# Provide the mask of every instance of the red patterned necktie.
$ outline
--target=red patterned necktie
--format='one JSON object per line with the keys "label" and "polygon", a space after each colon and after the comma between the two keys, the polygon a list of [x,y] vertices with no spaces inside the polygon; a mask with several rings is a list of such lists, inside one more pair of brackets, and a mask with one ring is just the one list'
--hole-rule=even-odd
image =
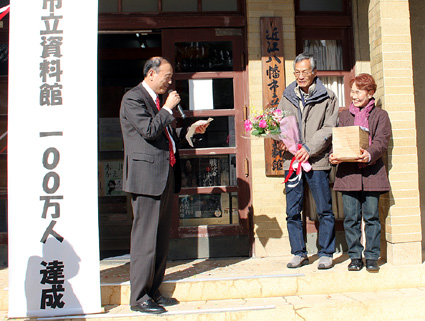
{"label": "red patterned necktie", "polygon": [[[173,145],[168,131],[166,127],[165,130],[169,145],[170,163],[171,166],[174,166],[175,162],[176,164],[176,159],[173,150]],[[155,101],[158,111],[160,110],[160,106],[159,97],[157,96]]]}

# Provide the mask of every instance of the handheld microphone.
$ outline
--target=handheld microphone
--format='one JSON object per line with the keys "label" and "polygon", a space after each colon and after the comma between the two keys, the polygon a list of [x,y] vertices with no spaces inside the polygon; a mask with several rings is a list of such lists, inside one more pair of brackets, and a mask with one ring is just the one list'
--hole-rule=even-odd
{"label": "handheld microphone", "polygon": [[[186,117],[180,104],[179,103],[176,107],[181,116],[182,119],[185,119]],[[167,92],[170,93],[174,90],[171,89]]]}

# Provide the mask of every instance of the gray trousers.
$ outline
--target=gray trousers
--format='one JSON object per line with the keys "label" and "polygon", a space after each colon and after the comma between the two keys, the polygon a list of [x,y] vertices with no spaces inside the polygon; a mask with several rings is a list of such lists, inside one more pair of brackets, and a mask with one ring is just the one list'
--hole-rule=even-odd
{"label": "gray trousers", "polygon": [[130,258],[130,283],[131,287],[130,304],[132,306],[142,303],[150,298],[155,298],[159,296],[159,288],[163,280],[165,273],[167,257],[168,252],[174,193],[174,170],[170,167],[169,174],[165,190],[161,196],[152,196],[132,194],[132,204],[134,217],[131,235]]}

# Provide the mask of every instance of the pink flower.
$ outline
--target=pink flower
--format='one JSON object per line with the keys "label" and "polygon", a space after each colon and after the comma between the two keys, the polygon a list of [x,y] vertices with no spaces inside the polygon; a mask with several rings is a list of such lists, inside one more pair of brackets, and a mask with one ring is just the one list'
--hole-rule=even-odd
{"label": "pink flower", "polygon": [[266,128],[267,126],[267,122],[264,120],[260,120],[259,125],[260,128]]}
{"label": "pink flower", "polygon": [[276,109],[273,111],[277,114],[281,114],[281,110],[280,109]]}
{"label": "pink flower", "polygon": [[246,132],[252,131],[251,130],[253,127],[252,122],[249,120],[245,120],[245,123],[244,124]]}

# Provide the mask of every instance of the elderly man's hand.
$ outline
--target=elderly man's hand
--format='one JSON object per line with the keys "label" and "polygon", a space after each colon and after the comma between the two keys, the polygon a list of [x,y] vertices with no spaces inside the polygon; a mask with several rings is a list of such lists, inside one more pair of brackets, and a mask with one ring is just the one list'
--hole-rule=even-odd
{"label": "elderly man's hand", "polygon": [[310,155],[304,147],[300,147],[302,148],[298,150],[295,155],[294,155],[296,159],[300,162],[306,161],[308,160]]}
{"label": "elderly man's hand", "polygon": [[275,140],[276,144],[277,142],[277,146],[280,150],[285,151],[287,151],[288,150],[286,146],[283,141],[279,140],[280,141]]}

